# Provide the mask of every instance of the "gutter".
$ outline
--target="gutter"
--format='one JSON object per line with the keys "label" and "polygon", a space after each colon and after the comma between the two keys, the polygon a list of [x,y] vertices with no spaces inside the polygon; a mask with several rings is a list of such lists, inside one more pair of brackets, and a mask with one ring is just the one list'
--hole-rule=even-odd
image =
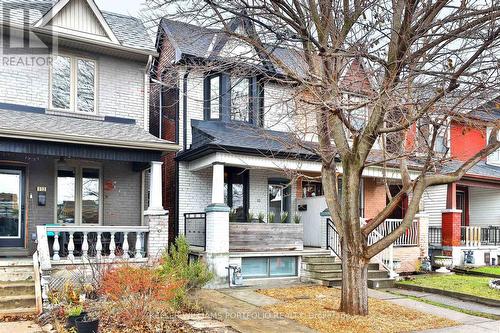
{"label": "gutter", "polygon": [[0,129],[0,137],[12,138],[17,139],[35,140],[53,142],[99,146],[130,149],[145,150],[150,150],[168,152],[176,152],[180,147],[173,143],[166,141],[165,143],[147,142],[127,141],[106,139],[73,135],[49,134],[6,129]]}

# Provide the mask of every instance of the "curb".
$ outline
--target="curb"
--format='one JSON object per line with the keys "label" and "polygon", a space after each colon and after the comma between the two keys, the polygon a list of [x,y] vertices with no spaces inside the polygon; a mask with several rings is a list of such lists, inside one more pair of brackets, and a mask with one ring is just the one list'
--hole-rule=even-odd
{"label": "curb", "polygon": [[431,293],[438,294],[466,301],[469,301],[485,305],[496,307],[500,307],[500,300],[489,299],[487,298],[460,293],[456,292],[452,292],[447,290],[437,289],[412,285],[395,283],[395,286],[400,289],[403,289]]}

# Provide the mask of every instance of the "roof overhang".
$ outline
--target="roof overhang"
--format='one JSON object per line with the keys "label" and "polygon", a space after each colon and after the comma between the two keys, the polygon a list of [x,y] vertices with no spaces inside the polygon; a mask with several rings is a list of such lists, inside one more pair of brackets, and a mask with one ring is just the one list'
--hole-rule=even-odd
{"label": "roof overhang", "polygon": [[99,138],[76,135],[68,134],[63,135],[51,133],[43,133],[27,131],[23,131],[0,128],[0,137],[17,139],[34,140],[52,142],[75,144],[94,146],[99,146],[129,149],[159,151],[165,153],[170,152],[174,152],[180,149],[178,145],[168,142],[163,143],[151,142],[142,142],[134,141]]}

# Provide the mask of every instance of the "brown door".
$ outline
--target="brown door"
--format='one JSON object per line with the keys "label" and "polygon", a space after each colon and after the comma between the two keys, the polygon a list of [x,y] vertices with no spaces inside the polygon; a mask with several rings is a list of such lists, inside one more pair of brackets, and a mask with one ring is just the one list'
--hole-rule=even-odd
{"label": "brown door", "polygon": [[457,209],[462,211],[461,216],[461,226],[467,226],[467,222],[466,218],[467,208],[466,195],[464,191],[457,190],[456,193],[456,205]]}

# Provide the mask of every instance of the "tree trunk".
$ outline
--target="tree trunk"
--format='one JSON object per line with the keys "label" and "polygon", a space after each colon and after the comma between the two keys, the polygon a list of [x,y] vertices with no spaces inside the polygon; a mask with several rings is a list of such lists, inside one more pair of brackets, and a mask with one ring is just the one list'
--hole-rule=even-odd
{"label": "tree trunk", "polygon": [[349,253],[344,241],[342,244],[342,279],[341,302],[340,311],[352,315],[368,315],[368,288],[367,284],[368,274],[368,261],[356,253]]}

